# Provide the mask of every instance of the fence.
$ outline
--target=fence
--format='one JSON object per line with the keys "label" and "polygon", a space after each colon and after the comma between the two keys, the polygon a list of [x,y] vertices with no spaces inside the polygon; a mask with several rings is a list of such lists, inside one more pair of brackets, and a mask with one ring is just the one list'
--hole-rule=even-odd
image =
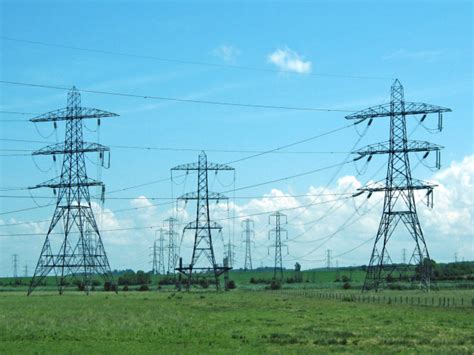
{"label": "fence", "polygon": [[262,292],[275,292],[284,295],[311,297],[330,300],[338,300],[348,302],[374,303],[407,305],[437,307],[474,307],[474,298],[454,297],[449,297],[433,296],[429,297],[401,295],[380,295],[358,294],[350,293],[328,292],[322,292],[314,290],[289,290],[267,291],[259,291]]}

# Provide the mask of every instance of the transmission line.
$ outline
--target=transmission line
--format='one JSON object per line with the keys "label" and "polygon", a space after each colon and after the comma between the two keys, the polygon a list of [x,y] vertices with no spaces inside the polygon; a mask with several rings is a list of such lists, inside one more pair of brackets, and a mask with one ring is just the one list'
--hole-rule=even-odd
{"label": "transmission line", "polygon": [[[295,73],[294,71],[281,69],[277,69],[261,68],[249,66],[245,66],[197,61],[186,60],[174,58],[169,58],[123,52],[113,51],[102,49],[82,47],[38,41],[8,37],[9,36],[0,36],[1,39],[8,41],[31,44],[59,48],[68,49],[101,54],[112,55],[135,58],[159,61],[162,62],[182,64],[220,68],[250,71],[266,72],[273,73],[279,73],[283,72],[288,73]],[[304,73],[306,75],[325,77],[359,79],[378,80],[391,80],[392,78],[380,76],[350,75],[344,74],[322,73]]]}
{"label": "transmission line", "polygon": [[[170,97],[150,95],[143,95],[127,93],[106,91],[87,89],[76,89],[80,92],[85,93],[134,98],[165,101],[200,104],[225,106],[254,108],[265,109],[274,109],[298,111],[323,112],[342,112],[346,113],[354,111],[342,109],[335,109],[315,107],[280,106],[275,105],[242,103],[222,101],[201,100]],[[12,81],[0,80],[0,83],[5,84],[50,89],[67,91],[70,88],[61,86],[51,85]]]}

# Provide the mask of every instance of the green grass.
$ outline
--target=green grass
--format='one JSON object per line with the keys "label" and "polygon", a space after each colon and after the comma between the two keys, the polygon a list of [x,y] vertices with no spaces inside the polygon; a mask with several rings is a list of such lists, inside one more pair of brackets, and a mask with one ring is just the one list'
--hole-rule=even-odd
{"label": "green grass", "polygon": [[474,352],[474,310],[470,308],[438,308],[397,305],[369,304],[303,297],[296,294],[284,295],[272,292],[246,292],[237,290],[229,293],[218,293],[123,292],[118,294],[99,292],[87,296],[78,292],[69,292],[62,296],[38,292],[27,298],[24,293],[6,292],[0,294],[0,353],[129,353],[281,353],[319,353],[334,352],[366,354],[371,353],[443,353],[470,354]]}

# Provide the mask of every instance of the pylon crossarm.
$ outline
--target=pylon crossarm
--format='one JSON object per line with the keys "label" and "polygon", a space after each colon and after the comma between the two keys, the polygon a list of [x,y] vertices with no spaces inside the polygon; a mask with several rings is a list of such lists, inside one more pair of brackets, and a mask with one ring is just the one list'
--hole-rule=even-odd
{"label": "pylon crossarm", "polygon": [[212,230],[222,230],[223,227],[219,224],[216,222],[211,222],[208,227],[206,223],[206,225],[200,225],[198,226],[195,221],[193,221],[189,223],[184,227],[184,230],[191,230],[204,228],[208,228]]}
{"label": "pylon crossarm", "polygon": [[96,118],[115,117],[120,115],[106,111],[93,108],[79,107],[73,110],[73,111],[69,108],[64,108],[52,111],[41,115],[34,118],[29,121],[34,122],[40,122],[61,121],[75,119],[89,119]]}
{"label": "pylon crossarm", "polygon": [[[190,163],[188,164],[184,164],[176,166],[170,170],[178,171],[176,170],[183,170],[187,171],[198,170],[200,169],[199,163]],[[207,165],[207,170],[216,170],[214,171],[223,170],[235,170],[235,169],[227,165],[223,164],[212,163],[208,162]],[[201,168],[202,170],[202,165]]]}
{"label": "pylon crossarm", "polygon": [[[197,192],[191,192],[183,195],[178,198],[180,200],[197,200],[201,198]],[[208,200],[226,200],[229,198],[224,195],[220,193],[212,192],[208,192]]]}
{"label": "pylon crossarm", "polygon": [[81,187],[100,186],[104,186],[103,182],[99,181],[89,178],[85,178],[83,179],[79,182],[66,182],[68,183],[61,182],[61,178],[57,176],[57,178],[52,179],[29,188],[29,189],[33,189],[45,187],[58,189],[63,188]]}
{"label": "pylon crossarm", "polygon": [[391,104],[389,103],[381,105],[374,106],[354,113],[350,115],[345,116],[346,119],[351,120],[363,120],[371,118],[381,117],[385,117],[401,115],[412,115],[425,114],[436,113],[451,112],[451,109],[439,106],[423,103],[408,102],[404,102],[405,109],[402,111],[392,111]]}
{"label": "pylon crossarm", "polygon": [[407,142],[406,148],[392,149],[390,147],[390,141],[383,142],[369,145],[358,150],[352,153],[359,155],[356,159],[367,156],[378,154],[400,153],[411,152],[424,152],[439,151],[445,147],[438,145],[423,141],[412,140]]}
{"label": "pylon crossarm", "polygon": [[60,143],[48,146],[33,152],[32,155],[47,155],[68,154],[80,153],[91,152],[101,152],[110,151],[110,148],[100,144],[94,143],[83,142],[81,148],[73,147],[66,147],[65,143]]}
{"label": "pylon crossarm", "polygon": [[391,191],[414,190],[432,190],[438,185],[425,182],[421,180],[411,178],[411,184],[407,185],[405,179],[399,178],[401,179],[394,179],[392,185],[393,186],[385,186],[386,181],[384,180],[379,181],[371,183],[363,187],[358,189],[358,191],[367,192],[380,192]]}

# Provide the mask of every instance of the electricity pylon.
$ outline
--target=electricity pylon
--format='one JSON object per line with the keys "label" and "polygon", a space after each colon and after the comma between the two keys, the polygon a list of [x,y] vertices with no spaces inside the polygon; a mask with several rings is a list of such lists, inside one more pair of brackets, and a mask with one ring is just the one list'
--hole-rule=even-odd
{"label": "electricity pylon", "polygon": [[269,224],[271,224],[273,218],[276,227],[268,231],[268,238],[271,239],[273,235],[275,239],[275,244],[269,246],[269,248],[274,247],[274,272],[273,279],[281,282],[283,279],[283,274],[282,251],[282,246],[286,247],[288,252],[288,248],[286,244],[282,244],[281,239],[281,235],[285,234],[287,240],[288,238],[287,230],[281,227],[281,220],[283,217],[286,225],[287,221],[286,215],[282,214],[281,212],[277,211],[277,212],[269,216]]}
{"label": "electricity pylon", "polygon": [[253,227],[254,229],[254,221],[250,219],[246,219],[241,222],[242,229],[243,227],[242,234],[244,239],[245,247],[245,255],[244,270],[252,270],[251,245],[254,234]]}
{"label": "electricity pylon", "polygon": [[151,257],[152,255],[152,262],[151,260],[152,266],[152,273],[153,275],[157,275],[158,273],[158,256],[157,247],[157,243],[156,238],[153,243],[153,247],[151,247],[152,251]]}
{"label": "electricity pylon", "polygon": [[[63,162],[60,176],[53,179],[37,185],[32,188],[40,188],[45,187],[52,188],[57,195],[56,206],[36,268],[28,290],[28,296],[52,270],[55,274],[59,294],[62,294],[67,284],[66,277],[70,276],[84,286],[85,293],[89,292],[93,275],[98,273],[111,288],[115,286],[107,257],[93,212],[90,200],[89,187],[98,186],[102,188],[102,200],[104,199],[105,185],[100,181],[94,180],[87,176],[85,158],[85,153],[98,152],[103,166],[105,153],[111,151],[108,147],[95,143],[83,142],[83,120],[97,118],[100,125],[100,118],[119,116],[113,113],[92,108],[82,107],[80,94],[74,86],[68,93],[66,108],[55,110],[31,119],[32,122],[53,122],[66,121],[64,142],[48,146],[32,153],[34,155],[63,155]],[[56,242],[61,244],[58,253],[53,253],[51,244],[55,244],[52,232],[62,219],[63,224],[62,239]],[[94,237],[88,237],[86,232],[89,228]],[[93,239],[95,245],[90,245]]]}
{"label": "electricity pylon", "polygon": [[[197,171],[197,191],[185,194],[178,199],[186,201],[191,200],[196,200],[197,204],[195,221],[189,223],[184,227],[184,231],[191,230],[195,231],[194,243],[192,257],[189,266],[184,267],[181,265],[175,270],[188,277],[189,285],[191,284],[193,271],[199,270],[204,272],[212,269],[214,276],[217,290],[219,290],[219,276],[223,273],[231,268],[227,266],[219,266],[216,262],[212,240],[212,230],[222,231],[222,227],[217,222],[211,222],[211,218],[209,208],[209,201],[214,200],[218,201],[228,199],[222,194],[208,191],[208,171],[234,171],[234,168],[227,165],[208,162],[206,154],[203,150],[200,155],[197,163],[179,165],[171,169],[173,171]],[[208,261],[207,266],[198,264],[203,253]]]}
{"label": "electricity pylon", "polygon": [[14,281],[17,282],[18,280],[18,256],[17,254],[13,254],[12,258],[13,274]]}
{"label": "electricity pylon", "polygon": [[422,115],[421,122],[425,119],[428,114],[438,113],[438,130],[442,130],[442,113],[451,111],[450,109],[423,103],[407,102],[404,98],[404,89],[397,78],[391,86],[391,99],[390,103],[369,108],[347,116],[346,119],[362,121],[379,117],[390,117],[390,136],[389,141],[370,145],[354,152],[358,156],[355,160],[379,154],[388,154],[388,163],[386,180],[373,183],[360,189],[360,193],[368,192],[370,197],[373,192],[384,192],[385,196],[382,216],[372,252],[364,284],[363,291],[373,289],[377,291],[382,288],[387,280],[396,269],[396,265],[392,263],[387,250],[387,245],[399,222],[402,221],[415,243],[414,250],[409,263],[413,262],[418,267],[414,280],[418,280],[420,287],[429,290],[431,274],[431,261],[417,214],[415,202],[414,192],[418,190],[426,190],[427,204],[432,207],[433,203],[432,195],[435,185],[412,178],[409,157],[409,153],[416,152],[425,152],[423,158],[427,157],[430,152],[436,152],[436,167],[440,167],[440,152],[441,146],[422,141],[408,140],[406,128],[406,117],[413,115]]}
{"label": "electricity pylon", "polygon": [[178,221],[176,218],[170,217],[164,221],[165,233],[167,237],[168,244],[167,245],[168,255],[167,274],[174,274],[178,258],[177,242],[178,234],[176,231],[176,225]]}
{"label": "electricity pylon", "polygon": [[329,248],[326,252],[326,265],[328,269],[330,269],[332,265],[331,260],[331,251]]}
{"label": "electricity pylon", "polygon": [[226,251],[225,253],[227,260],[228,266],[232,268],[235,262],[235,252],[233,251],[235,247],[235,245],[231,243],[230,238],[229,239],[228,243],[225,244],[224,247]]}

